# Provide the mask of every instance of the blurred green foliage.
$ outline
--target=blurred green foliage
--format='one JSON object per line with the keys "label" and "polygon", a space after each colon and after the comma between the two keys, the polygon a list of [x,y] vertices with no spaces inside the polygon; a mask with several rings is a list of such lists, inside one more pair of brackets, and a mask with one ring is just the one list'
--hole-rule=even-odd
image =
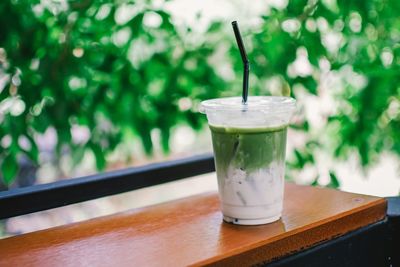
{"label": "blurred green foliage", "polygon": [[[283,10],[271,10],[271,14],[264,17],[264,24],[261,31],[254,36],[255,43],[251,57],[255,59],[252,69],[256,77],[260,77],[259,90],[266,86],[261,80],[273,76],[279,77],[283,92],[286,87],[292,88],[292,92],[297,98],[304,90],[307,95],[317,95],[321,102],[324,95],[328,95],[332,98],[334,107],[325,114],[319,114],[324,128],[314,132],[307,117],[296,120],[294,128],[307,132],[307,140],[303,147],[297,148],[294,152],[294,159],[289,166],[301,169],[308,164],[314,165],[316,152],[321,150],[330,154],[332,158],[347,159],[351,153],[357,152],[361,166],[366,167],[378,161],[381,152],[390,151],[400,155],[400,17],[397,11],[400,10],[400,2],[395,0],[387,1],[309,1],[289,1],[289,5]],[[330,169],[329,174],[330,182],[327,186],[338,187],[339,183],[334,171]],[[299,105],[306,109],[305,104],[299,99]],[[296,62],[300,67],[296,74]],[[304,64],[304,57],[308,63]]]}
{"label": "blurred green foliage", "polygon": [[[200,36],[193,33],[189,27],[174,24],[169,13],[164,10],[153,8],[151,4],[132,4],[128,1],[119,1],[113,4],[102,1],[41,2],[37,1],[11,0],[0,2],[0,141],[0,160],[4,183],[9,184],[18,171],[17,158],[23,153],[37,163],[39,153],[35,136],[53,126],[57,134],[56,153],[61,154],[66,148],[77,163],[88,149],[95,155],[98,170],[105,169],[107,156],[119,144],[135,136],[140,139],[145,151],[150,154],[153,148],[151,130],[160,129],[161,141],[164,151],[168,151],[171,128],[179,123],[185,123],[198,130],[205,124],[205,118],[197,113],[196,107],[201,100],[236,93],[240,88],[242,67],[232,34],[226,28],[230,22],[215,22]],[[271,7],[261,18],[259,27],[243,30],[251,61],[250,94],[290,94],[299,100],[300,114],[308,107],[302,102],[302,95],[331,96],[336,106],[323,116],[324,134],[315,132],[308,118],[300,115],[295,118],[293,128],[306,134],[306,143],[295,149],[290,165],[291,169],[300,169],[315,162],[315,151],[327,151],[335,158],[347,158],[350,153],[357,152],[363,167],[373,163],[381,151],[391,151],[400,154],[400,18],[397,13],[400,3],[396,0],[382,1],[370,0],[360,1],[294,0],[285,7]],[[218,74],[218,66],[211,59],[222,46],[227,51],[225,60],[231,64],[237,78],[230,79]],[[73,142],[70,129],[77,126],[87,127],[91,137],[83,143]],[[331,169],[329,186],[338,187],[338,180]],[[178,104],[185,99],[186,106]]]}
{"label": "blurred green foliage", "polygon": [[[17,172],[17,156],[22,153],[28,155],[34,162],[38,162],[38,149],[34,139],[35,133],[44,133],[50,126],[55,128],[57,135],[56,153],[60,154],[66,147],[72,153],[75,163],[82,159],[85,150],[91,150],[95,156],[98,169],[103,169],[106,164],[106,157],[119,143],[133,135],[141,139],[144,149],[148,153],[152,152],[151,129],[160,128],[162,147],[167,151],[171,127],[180,122],[187,123],[197,130],[201,127],[203,118],[190,108],[183,110],[178,109],[178,100],[189,95],[195,103],[205,98],[218,97],[218,90],[224,90],[225,84],[207,63],[207,58],[214,52],[214,44],[202,42],[201,46],[185,43],[181,35],[190,34],[190,28],[178,29],[171,23],[169,14],[162,10],[155,10],[145,6],[124,20],[122,12],[136,8],[131,4],[108,4],[101,1],[77,1],[65,6],[56,2],[47,7],[36,1],[1,1],[0,6],[0,44],[3,59],[0,66],[3,74],[8,73],[7,81],[0,95],[0,101],[13,103],[1,113],[0,139],[11,134],[10,144],[6,147],[0,147],[3,180],[9,184]],[[90,139],[84,144],[74,144],[70,132],[74,125],[87,127],[90,131]],[[143,25],[147,15],[159,24],[154,27]],[[20,145],[22,139],[29,142],[26,149]]]}

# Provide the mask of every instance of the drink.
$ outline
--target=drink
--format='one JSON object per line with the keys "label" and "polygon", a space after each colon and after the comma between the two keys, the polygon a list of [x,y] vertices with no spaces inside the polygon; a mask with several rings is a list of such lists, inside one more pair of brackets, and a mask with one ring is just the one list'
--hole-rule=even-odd
{"label": "drink", "polygon": [[272,221],[279,219],[282,207],[284,166],[284,162],[286,143],[286,127],[276,128],[225,128],[212,126],[210,125],[212,136],[218,179],[220,193],[223,200],[222,207],[225,221],[236,223],[244,223],[243,218],[254,219],[253,223],[261,217],[265,217],[261,221],[267,222],[267,217]]}
{"label": "drink", "polygon": [[279,219],[282,211],[284,180],[286,140],[287,125],[295,104],[294,99],[283,97],[250,97],[247,107],[242,105],[240,98],[229,98],[209,100],[202,103],[202,107],[208,118],[212,136],[219,191],[223,215],[225,221],[237,224],[244,224],[248,225],[268,223]]}

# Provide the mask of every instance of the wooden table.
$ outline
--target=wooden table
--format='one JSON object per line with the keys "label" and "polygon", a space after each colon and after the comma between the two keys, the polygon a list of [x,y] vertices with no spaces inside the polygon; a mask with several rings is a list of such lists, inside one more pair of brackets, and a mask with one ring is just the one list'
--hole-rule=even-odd
{"label": "wooden table", "polygon": [[0,240],[0,266],[155,266],[218,265],[241,266],[271,261],[275,259],[306,248],[383,219],[386,213],[386,201],[381,198],[342,192],[335,190],[302,186],[286,183],[283,218],[274,223],[261,226],[238,226],[222,222],[217,194],[212,192],[162,204],[130,211],[113,215]]}

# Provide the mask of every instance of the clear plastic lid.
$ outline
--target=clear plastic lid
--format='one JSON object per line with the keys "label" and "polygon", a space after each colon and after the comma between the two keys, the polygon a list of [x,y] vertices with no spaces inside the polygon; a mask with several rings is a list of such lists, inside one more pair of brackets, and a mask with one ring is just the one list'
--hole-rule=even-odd
{"label": "clear plastic lid", "polygon": [[296,105],[296,100],[290,97],[272,96],[250,96],[246,104],[242,104],[242,97],[232,97],[212,99],[201,102],[200,112],[206,114],[210,125],[214,125],[238,127],[255,127],[287,125],[292,115]]}
{"label": "clear plastic lid", "polygon": [[204,113],[206,114],[208,110],[272,110],[276,111],[278,110],[285,111],[294,108],[296,103],[295,99],[289,97],[273,96],[249,96],[246,104],[244,105],[241,97],[232,97],[212,99],[204,101],[201,104],[200,112]]}

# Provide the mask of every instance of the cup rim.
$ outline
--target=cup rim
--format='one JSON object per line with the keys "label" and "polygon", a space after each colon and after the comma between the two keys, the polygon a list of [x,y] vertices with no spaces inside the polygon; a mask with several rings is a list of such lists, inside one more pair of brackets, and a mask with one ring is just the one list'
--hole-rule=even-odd
{"label": "cup rim", "polygon": [[256,111],[260,110],[265,111],[283,112],[288,111],[295,107],[296,101],[293,97],[279,96],[249,96],[246,104],[242,103],[242,97],[231,97],[217,98],[206,100],[201,102],[200,108],[200,112],[205,114],[208,111],[216,111],[214,110],[223,111]]}

